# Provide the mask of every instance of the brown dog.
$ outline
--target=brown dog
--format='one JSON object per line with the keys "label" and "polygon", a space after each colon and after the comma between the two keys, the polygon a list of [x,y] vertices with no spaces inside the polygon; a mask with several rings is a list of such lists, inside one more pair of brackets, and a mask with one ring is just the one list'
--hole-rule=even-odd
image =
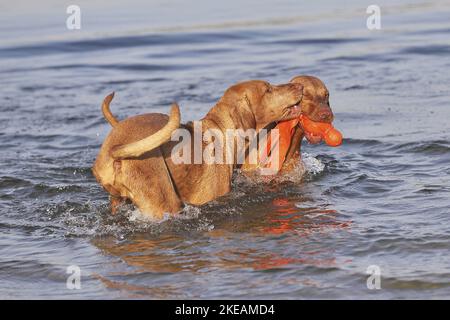
{"label": "brown dog", "polygon": [[[236,166],[235,162],[228,164],[175,164],[170,154],[177,143],[169,141],[175,129],[182,128],[192,133],[192,125],[180,125],[180,117],[178,105],[173,104],[170,117],[162,114],[147,114],[135,116],[119,122],[114,118],[109,109],[109,104],[113,98],[112,94],[105,98],[102,108],[104,116],[114,128],[105,140],[94,165],[93,172],[100,184],[110,193],[113,213],[119,203],[129,199],[144,213],[159,218],[165,213],[174,213],[181,210],[183,203],[198,205],[206,203],[229,192],[231,188],[231,181],[233,170]],[[202,131],[214,129],[224,133],[228,129],[254,129],[259,130],[274,122],[291,119],[299,116],[300,112],[298,105],[303,97],[303,84],[295,81],[282,85],[272,85],[263,81],[254,80],[240,83],[229,88],[218,102],[201,121]],[[190,150],[195,150],[193,144]]]}

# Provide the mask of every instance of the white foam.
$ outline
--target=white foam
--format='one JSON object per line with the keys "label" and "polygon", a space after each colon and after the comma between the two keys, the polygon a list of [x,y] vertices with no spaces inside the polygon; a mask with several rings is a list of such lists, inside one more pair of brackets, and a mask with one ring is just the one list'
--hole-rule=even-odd
{"label": "white foam", "polygon": [[129,214],[128,219],[131,222],[138,222],[157,223],[161,223],[168,220],[171,216],[169,214],[165,213],[161,219],[155,217],[151,215],[145,214],[140,211],[136,208],[137,209],[131,210],[127,213]]}
{"label": "white foam", "polygon": [[201,208],[189,205],[185,205],[185,206],[180,214],[176,214],[164,213],[162,218],[160,219],[150,215],[142,213],[139,209],[130,210],[129,213],[128,220],[131,222],[138,222],[157,223],[161,223],[167,221],[171,219],[197,219],[202,210],[199,209]]}
{"label": "white foam", "polygon": [[307,153],[302,153],[302,158],[306,171],[307,172],[311,174],[318,174],[324,171],[325,165],[318,159]]}

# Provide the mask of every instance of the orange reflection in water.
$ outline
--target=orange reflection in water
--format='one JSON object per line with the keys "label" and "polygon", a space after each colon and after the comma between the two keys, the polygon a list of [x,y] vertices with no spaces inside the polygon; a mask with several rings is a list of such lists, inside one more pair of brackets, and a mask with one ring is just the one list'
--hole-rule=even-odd
{"label": "orange reflection in water", "polygon": [[[292,249],[292,245],[288,242],[296,238],[303,239],[312,235],[320,237],[339,230],[348,230],[351,226],[351,221],[338,220],[336,211],[331,209],[316,207],[306,207],[302,208],[295,205],[298,200],[291,200],[287,198],[278,198],[272,201],[272,210],[266,214],[264,219],[258,220],[252,219],[253,225],[243,222],[247,227],[239,232],[225,224],[209,232],[205,231],[203,236],[191,239],[189,234],[171,234],[156,236],[151,236],[144,234],[137,234],[125,241],[119,241],[100,239],[94,240],[94,244],[104,252],[116,257],[126,263],[125,267],[120,267],[118,272],[113,272],[108,275],[97,276],[106,287],[116,290],[122,290],[128,292],[132,295],[149,295],[161,297],[172,297],[181,294],[176,283],[166,286],[160,286],[157,291],[144,283],[142,285],[130,284],[120,279],[146,272],[158,275],[184,272],[201,277],[203,273],[214,272],[236,269],[237,274],[241,268],[260,271],[294,267],[294,265],[301,265],[321,267],[336,267],[349,261],[337,261],[333,250],[319,244],[315,248],[308,247],[304,248],[300,245],[293,255],[288,256],[284,255],[282,250],[273,249],[275,243],[285,244]],[[256,246],[252,243],[256,240],[267,241],[271,245]],[[285,234],[290,237],[278,237]]]}
{"label": "orange reflection in water", "polygon": [[332,257],[327,259],[315,258],[292,258],[282,257],[275,254],[270,255],[261,257],[253,262],[253,268],[256,270],[266,270],[278,268],[293,264],[297,264],[317,266],[324,267],[333,267],[337,265],[336,258]]}
{"label": "orange reflection in water", "polygon": [[[265,225],[260,232],[264,234],[274,235],[295,234],[301,237],[307,237],[313,234],[321,233],[326,234],[340,230],[347,231],[351,227],[352,221],[344,221],[338,220],[336,216],[339,213],[335,210],[316,207],[304,208],[297,207],[294,201],[284,198],[277,198],[272,201],[273,212],[268,215]],[[252,265],[255,270],[265,270],[283,267],[292,264],[298,264],[325,267],[332,267],[338,264],[332,252],[326,252],[322,251],[317,251],[301,252],[301,257],[286,257],[273,253],[269,253],[255,257]],[[347,260],[339,263],[348,263],[352,261]]]}
{"label": "orange reflection in water", "polygon": [[275,235],[290,232],[295,232],[301,236],[306,236],[314,232],[328,232],[338,230],[344,230],[350,227],[352,221],[339,221],[334,217],[338,212],[332,209],[326,209],[314,207],[310,208],[300,208],[295,205],[295,202],[291,201],[287,198],[277,198],[272,201],[272,205],[274,208],[274,214],[271,214],[267,221],[269,226],[263,228],[263,233],[273,234]]}

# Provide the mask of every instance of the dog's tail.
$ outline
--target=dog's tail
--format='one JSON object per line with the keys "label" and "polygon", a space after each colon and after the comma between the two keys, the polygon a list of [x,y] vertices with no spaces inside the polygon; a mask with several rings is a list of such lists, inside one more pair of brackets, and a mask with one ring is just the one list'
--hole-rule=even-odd
{"label": "dog's tail", "polygon": [[102,106],[102,111],[104,116],[113,128],[114,127],[118,124],[118,121],[111,112],[109,108],[109,106],[114,96],[114,92],[112,92],[112,93],[105,97]]}
{"label": "dog's tail", "polygon": [[178,104],[174,103],[171,108],[169,119],[165,126],[155,133],[145,138],[129,144],[115,146],[111,152],[111,156],[115,159],[135,158],[158,147],[164,143],[170,140],[173,131],[179,128],[180,124],[180,112]]}

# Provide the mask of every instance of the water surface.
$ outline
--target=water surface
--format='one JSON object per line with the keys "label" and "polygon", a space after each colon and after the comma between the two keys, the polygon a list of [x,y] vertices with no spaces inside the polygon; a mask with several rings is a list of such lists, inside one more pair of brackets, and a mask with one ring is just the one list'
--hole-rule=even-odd
{"label": "water surface", "polygon": [[[351,1],[329,4],[323,1],[307,4],[284,0],[275,5],[268,1],[230,1],[214,4],[206,1],[186,7],[183,1],[132,1],[129,5],[78,1],[82,9],[82,31],[65,30],[65,2],[48,0],[35,7],[18,1],[2,5],[0,41],[0,298],[192,298],[349,299],[372,298],[450,298],[450,150],[449,135],[450,103],[448,87],[450,80],[450,4],[445,1],[382,1],[382,30],[367,30],[365,9],[370,3]],[[109,214],[108,197],[91,174],[91,167],[100,146],[110,129],[100,112],[100,104],[106,93],[117,91],[111,110],[120,118],[146,112],[167,112],[172,101],[179,101],[184,122],[201,118],[214,104],[227,87],[238,81],[256,78],[282,84],[299,73],[319,76],[329,88],[337,127],[343,131],[346,139],[342,148],[304,145],[303,150],[308,172],[303,180],[293,179],[277,185],[253,184],[238,176],[231,194],[202,207],[187,207],[184,219],[170,219],[159,223],[142,221],[132,207],[125,207],[117,217]],[[66,268],[72,264],[82,268],[81,290],[66,289]],[[381,290],[368,290],[366,269],[372,264],[382,268]]]}

